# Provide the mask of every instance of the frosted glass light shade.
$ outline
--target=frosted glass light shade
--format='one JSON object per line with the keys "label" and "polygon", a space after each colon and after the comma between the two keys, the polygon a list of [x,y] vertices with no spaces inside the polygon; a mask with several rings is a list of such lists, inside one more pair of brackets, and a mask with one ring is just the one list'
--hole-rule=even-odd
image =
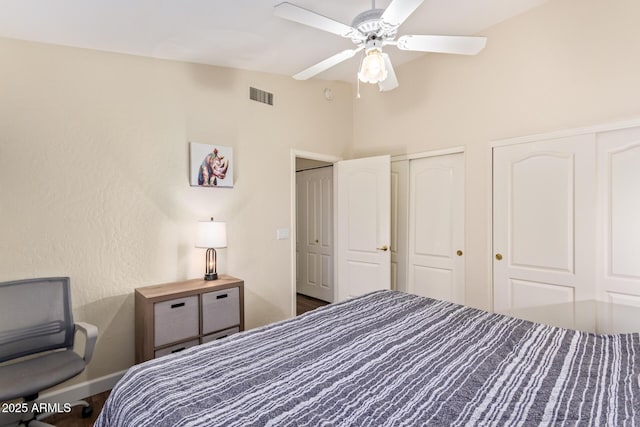
{"label": "frosted glass light shade", "polygon": [[361,81],[365,83],[377,83],[386,79],[388,74],[384,62],[381,51],[378,49],[374,48],[368,51],[362,63],[362,66],[358,76]]}
{"label": "frosted glass light shade", "polygon": [[203,248],[223,248],[227,247],[227,243],[226,222],[210,221],[204,221],[198,222],[196,241],[196,247]]}

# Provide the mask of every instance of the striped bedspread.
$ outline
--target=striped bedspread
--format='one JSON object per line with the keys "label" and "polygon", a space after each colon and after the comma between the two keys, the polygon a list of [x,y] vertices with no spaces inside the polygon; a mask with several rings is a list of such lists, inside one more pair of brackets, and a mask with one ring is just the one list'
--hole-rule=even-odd
{"label": "striped bedspread", "polygon": [[598,335],[546,326],[440,301],[392,291],[382,291],[328,306],[289,320],[269,325],[132,367],[113,390],[95,425],[99,427],[116,426],[393,426],[510,425],[597,426],[640,425],[640,334]]}

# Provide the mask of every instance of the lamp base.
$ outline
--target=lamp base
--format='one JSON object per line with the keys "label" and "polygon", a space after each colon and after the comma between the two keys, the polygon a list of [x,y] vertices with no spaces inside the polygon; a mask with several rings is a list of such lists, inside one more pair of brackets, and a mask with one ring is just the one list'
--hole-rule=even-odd
{"label": "lamp base", "polygon": [[216,252],[214,248],[208,248],[206,252],[206,259],[204,280],[206,281],[217,280],[218,278],[216,266],[217,263],[216,258]]}

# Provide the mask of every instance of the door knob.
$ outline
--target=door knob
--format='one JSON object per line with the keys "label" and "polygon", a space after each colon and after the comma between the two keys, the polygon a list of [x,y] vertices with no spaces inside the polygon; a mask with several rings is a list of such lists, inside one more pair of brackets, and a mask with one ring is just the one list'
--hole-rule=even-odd
{"label": "door knob", "polygon": [[502,254],[498,253],[495,256],[496,260],[500,261],[500,259],[501,261],[503,257]]}
{"label": "door knob", "polygon": [[388,249],[389,249],[387,245],[384,245],[384,246],[376,248],[378,250],[384,251],[388,251]]}
{"label": "door knob", "polygon": [[463,255],[463,251],[461,250],[457,250],[456,254],[459,256],[462,256]]}

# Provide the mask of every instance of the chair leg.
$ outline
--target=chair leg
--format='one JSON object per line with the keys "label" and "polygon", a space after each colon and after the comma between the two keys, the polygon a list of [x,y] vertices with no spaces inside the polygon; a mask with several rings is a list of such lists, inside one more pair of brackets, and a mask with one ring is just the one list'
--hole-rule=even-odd
{"label": "chair leg", "polygon": [[[83,406],[81,414],[82,418],[90,418],[93,413],[93,407],[87,403],[87,405],[85,406]],[[82,401],[85,403],[87,402]]]}

